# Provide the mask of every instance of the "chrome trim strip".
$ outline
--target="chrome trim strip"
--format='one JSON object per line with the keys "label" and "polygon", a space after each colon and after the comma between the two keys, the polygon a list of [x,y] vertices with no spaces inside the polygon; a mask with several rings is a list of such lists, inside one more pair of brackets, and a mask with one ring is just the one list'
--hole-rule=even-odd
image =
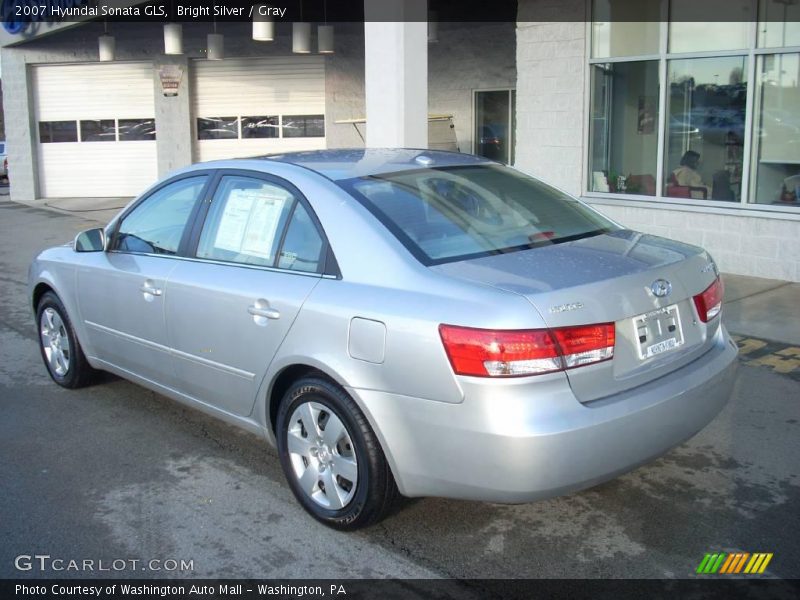
{"label": "chrome trim strip", "polygon": [[250,265],[242,263],[230,262],[216,260],[196,257],[187,257],[174,255],[170,255],[136,252],[123,252],[116,250],[109,250],[108,253],[127,255],[143,256],[206,264],[210,264],[278,273],[316,278],[337,279],[335,275],[315,273],[258,265]]}
{"label": "chrome trim strip", "polygon": [[147,340],[89,321],[85,321],[86,325],[100,331],[155,349],[177,357],[189,360],[251,381],[255,379],[255,374],[250,372],[197,356],[181,351]]}

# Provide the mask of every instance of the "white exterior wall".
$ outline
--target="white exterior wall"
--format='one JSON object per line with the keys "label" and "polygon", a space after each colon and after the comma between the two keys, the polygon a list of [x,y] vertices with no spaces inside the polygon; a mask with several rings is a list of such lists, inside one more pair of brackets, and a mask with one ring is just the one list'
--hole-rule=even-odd
{"label": "white exterior wall", "polygon": [[[588,106],[585,72],[588,68],[587,5],[586,0],[519,0],[517,30],[517,166],[579,197],[584,192],[587,152],[585,136]],[[711,252],[723,272],[800,282],[800,214],[774,213],[724,207],[693,207],[676,204],[592,197],[583,199],[625,227],[703,246]]]}
{"label": "white exterior wall", "polygon": [[585,0],[564,0],[556,4],[551,0],[519,0],[517,30],[517,129],[516,166],[533,174],[556,186],[574,194],[580,194],[585,161],[583,120],[585,91],[586,49]]}

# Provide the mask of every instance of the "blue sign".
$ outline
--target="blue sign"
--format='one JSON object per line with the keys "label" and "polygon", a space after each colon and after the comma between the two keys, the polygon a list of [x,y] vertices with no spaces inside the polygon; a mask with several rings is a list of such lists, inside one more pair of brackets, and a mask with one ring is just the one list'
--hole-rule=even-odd
{"label": "blue sign", "polygon": [[52,22],[60,19],[55,18],[63,9],[76,8],[87,4],[89,0],[2,0],[0,11],[4,29],[12,35],[23,33],[33,22]]}

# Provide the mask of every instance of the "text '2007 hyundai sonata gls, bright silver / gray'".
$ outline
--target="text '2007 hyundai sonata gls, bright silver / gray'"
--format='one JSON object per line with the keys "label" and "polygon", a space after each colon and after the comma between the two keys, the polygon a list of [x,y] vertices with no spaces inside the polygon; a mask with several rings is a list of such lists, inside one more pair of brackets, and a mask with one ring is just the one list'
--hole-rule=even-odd
{"label": "text '2007 hyundai sonata gls, bright silver / gray'", "polygon": [[132,202],[105,228],[82,232],[71,245],[44,250],[30,267],[29,294],[37,320],[42,357],[54,381],[71,389],[88,383],[94,369],[106,370],[264,436],[275,445],[292,491],[310,514],[333,527],[352,529],[374,523],[386,513],[396,493],[514,503],[531,501],[594,485],[658,456],[695,434],[714,418],[731,395],[737,350],[721,322],[722,284],[714,261],[701,248],[624,229],[571,197],[513,169],[475,156],[434,151],[377,149],[308,152],[197,164],[173,174]]}

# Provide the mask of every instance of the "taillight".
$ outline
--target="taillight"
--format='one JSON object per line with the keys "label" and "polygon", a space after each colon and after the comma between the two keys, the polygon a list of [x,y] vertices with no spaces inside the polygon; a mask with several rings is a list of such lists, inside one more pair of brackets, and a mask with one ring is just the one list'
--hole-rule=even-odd
{"label": "taillight", "polygon": [[485,377],[499,377],[535,375],[553,372],[606,360],[612,358],[615,339],[614,323],[592,325],[551,329],[519,330],[492,330],[462,327],[450,325],[439,325],[439,331],[447,354],[455,374]]}
{"label": "taillight", "polygon": [[701,321],[708,322],[719,314],[721,311],[724,292],[724,287],[721,279],[718,276],[713,283],[703,292],[693,297],[696,308]]}

